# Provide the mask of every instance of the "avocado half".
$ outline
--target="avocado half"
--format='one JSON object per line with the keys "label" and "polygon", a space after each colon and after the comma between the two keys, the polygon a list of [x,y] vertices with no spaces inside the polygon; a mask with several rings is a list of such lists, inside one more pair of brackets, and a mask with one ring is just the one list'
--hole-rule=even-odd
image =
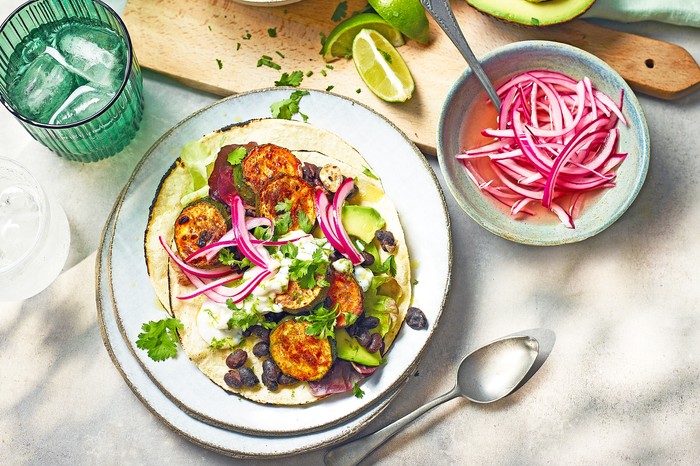
{"label": "avocado half", "polygon": [[469,5],[484,13],[507,21],[529,26],[545,26],[557,24],[572,20],[586,11],[596,0],[552,0],[536,2],[525,0],[466,0]]}

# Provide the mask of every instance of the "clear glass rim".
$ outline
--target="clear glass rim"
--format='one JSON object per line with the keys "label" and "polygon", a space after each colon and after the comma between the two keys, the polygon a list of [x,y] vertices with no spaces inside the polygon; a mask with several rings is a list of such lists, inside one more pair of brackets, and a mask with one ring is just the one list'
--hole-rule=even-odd
{"label": "clear glass rim", "polygon": [[10,264],[5,266],[0,266],[0,274],[8,272],[18,267],[27,261],[30,256],[37,248],[41,240],[45,237],[48,228],[50,212],[48,196],[42,187],[33,175],[28,169],[15,160],[6,157],[0,156],[0,164],[12,165],[26,175],[26,179],[36,191],[39,196],[38,201],[41,214],[41,218],[38,231],[31,246],[17,259]]}
{"label": "clear glass rim", "polygon": [[[99,111],[87,118],[74,122],[60,125],[37,122],[23,115],[13,108],[7,100],[0,93],[0,101],[16,118],[29,125],[36,127],[48,129],[66,129],[75,128],[98,118],[110,108],[122,94],[129,80],[133,65],[133,48],[130,35],[124,23],[119,14],[108,5],[101,0],[88,0],[101,6],[110,13],[121,26],[123,30],[127,45],[127,64],[122,82],[119,88],[111,100]],[[0,31],[3,31],[7,25],[14,17],[31,4],[37,3],[41,3],[45,0],[28,0],[13,11],[0,26]]]}

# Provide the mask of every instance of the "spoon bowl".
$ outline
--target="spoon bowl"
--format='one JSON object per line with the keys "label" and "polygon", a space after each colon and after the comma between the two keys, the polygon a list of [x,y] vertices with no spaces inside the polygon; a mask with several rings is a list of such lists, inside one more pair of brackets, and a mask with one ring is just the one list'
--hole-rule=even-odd
{"label": "spoon bowl", "polygon": [[545,329],[534,329],[512,334],[494,341],[471,352],[463,359],[457,371],[457,382],[451,390],[418,408],[404,417],[369,435],[349,442],[328,451],[324,458],[326,466],[355,465],[377,448],[382,445],[407,425],[431,409],[454,398],[461,396],[475,403],[482,404],[495,402],[511,394],[519,388],[537,371],[551,351],[555,339],[553,331]]}

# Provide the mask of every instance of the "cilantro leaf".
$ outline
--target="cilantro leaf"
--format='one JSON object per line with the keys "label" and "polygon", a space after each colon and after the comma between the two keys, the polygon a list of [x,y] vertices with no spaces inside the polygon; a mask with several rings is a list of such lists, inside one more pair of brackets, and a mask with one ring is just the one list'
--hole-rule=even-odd
{"label": "cilantro leaf", "polygon": [[234,348],[237,344],[236,340],[230,337],[226,337],[219,339],[213,337],[210,343],[210,348],[215,349],[230,349]]}
{"label": "cilantro leaf", "polygon": [[379,179],[375,173],[371,170],[371,168],[364,166],[363,169],[362,173],[369,177],[374,179],[379,180]]}
{"label": "cilantro leaf", "polygon": [[247,154],[245,147],[238,147],[228,154],[227,161],[232,165],[237,165],[241,163]]}
{"label": "cilantro leaf", "polygon": [[298,247],[294,244],[290,242],[280,246],[279,250],[284,256],[288,258],[293,258],[292,259],[296,257],[298,253]]}
{"label": "cilantro leaf", "polygon": [[303,72],[300,70],[295,70],[290,73],[284,72],[278,81],[275,81],[275,86],[285,86],[298,87],[301,83],[303,79]]}
{"label": "cilantro leaf", "polygon": [[364,392],[359,386],[357,382],[355,382],[353,386],[353,395],[357,398],[363,398],[363,397],[365,393]]}
{"label": "cilantro leaf", "polygon": [[157,321],[151,321],[143,324],[141,328],[142,332],[138,336],[136,343],[137,347],[148,352],[148,356],[155,361],[162,361],[176,356],[178,351],[176,344],[178,340],[177,334],[177,330],[183,330],[184,326],[178,319],[172,318],[169,318]]}
{"label": "cilantro leaf", "polygon": [[341,1],[336,7],[336,8],[333,13],[331,18],[333,22],[339,22],[344,19],[347,15],[347,7],[348,9],[347,1]]}
{"label": "cilantro leaf", "polygon": [[297,215],[298,219],[298,225],[300,229],[306,233],[310,233],[313,227],[313,222],[311,222],[307,214],[303,210],[299,210]]}
{"label": "cilantro leaf", "polygon": [[306,289],[311,289],[318,285],[326,286],[325,278],[329,261],[325,256],[321,249],[317,249],[312,256],[312,260],[306,261],[295,258],[289,268],[290,279],[297,281],[300,287]]}
{"label": "cilantro leaf", "polygon": [[284,236],[290,229],[292,225],[291,215],[288,211],[283,214],[278,216],[274,223],[274,233],[276,237]]}
{"label": "cilantro leaf", "polygon": [[222,60],[221,60],[217,58],[216,60],[218,67],[219,71],[220,70],[223,68],[223,64]]}
{"label": "cilantro leaf", "polygon": [[235,267],[237,267],[241,270],[252,266],[251,262],[248,258],[244,257],[241,259],[237,259],[235,255],[229,248],[224,248],[219,251],[218,260],[224,265]]}
{"label": "cilantro leaf", "polygon": [[292,206],[292,202],[290,198],[286,198],[283,200],[278,202],[275,207],[276,212],[281,213],[289,212],[290,211]]}
{"label": "cilantro leaf", "polygon": [[306,334],[315,336],[319,339],[331,337],[331,338],[335,338],[335,331],[334,333],[337,317],[337,304],[333,309],[329,309],[323,306],[311,311],[309,315],[300,316],[296,318],[297,322],[304,321],[312,323],[306,328]]}
{"label": "cilantro leaf", "polygon": [[269,36],[273,38],[277,36],[277,33],[276,28],[268,28],[268,30],[267,31]]}
{"label": "cilantro leaf", "polygon": [[270,108],[272,116],[276,118],[291,120],[294,115],[299,114],[305,122],[309,118],[298,110],[300,110],[299,104],[302,97],[309,94],[309,92],[305,90],[297,90],[292,92],[289,98],[271,104]]}

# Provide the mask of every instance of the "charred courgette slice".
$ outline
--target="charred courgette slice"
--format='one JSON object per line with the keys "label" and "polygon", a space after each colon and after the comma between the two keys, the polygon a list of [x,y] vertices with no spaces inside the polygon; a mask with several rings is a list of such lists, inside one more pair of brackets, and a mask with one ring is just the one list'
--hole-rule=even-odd
{"label": "charred courgette slice", "polygon": [[[311,309],[316,305],[322,302],[325,298],[327,294],[327,287],[316,286],[310,289],[302,288],[296,280],[290,280],[286,292],[276,295],[275,299],[275,303],[281,305],[286,312],[293,314],[298,314]],[[317,280],[324,277],[318,276]]]}
{"label": "charred courgette slice", "polygon": [[270,354],[282,373],[302,381],[312,381],[321,379],[330,369],[336,357],[335,340],[328,338],[318,338],[312,335],[307,335],[306,330],[310,322],[297,322],[293,320],[287,320],[279,325],[270,335]]}
{"label": "charred courgette slice", "polygon": [[[263,187],[259,194],[258,201],[258,208],[259,214],[268,218],[274,221],[278,220],[280,216],[288,212],[290,215],[290,221],[289,230],[299,229],[300,212],[304,212],[308,225],[313,225],[316,219],[316,213],[314,201],[314,189],[309,183],[298,177],[282,174],[271,180]],[[279,212],[278,205],[286,202],[290,208],[284,210],[284,212]]]}
{"label": "charred courgette slice", "polygon": [[364,308],[362,290],[360,286],[352,275],[348,273],[342,273],[334,271],[330,280],[330,286],[328,290],[328,297],[332,302],[332,304],[338,306],[338,317],[336,323],[336,327],[341,328],[348,326],[344,313],[353,314],[357,316],[361,315]]}
{"label": "charred courgette slice", "polygon": [[[174,230],[174,236],[177,250],[180,256],[184,259],[201,248],[218,240],[230,229],[230,215],[223,205],[209,198],[202,198],[191,203],[182,210],[175,221]],[[216,258],[209,262],[204,258],[200,258],[190,263],[198,267],[205,267],[215,264]]]}
{"label": "charred courgette slice", "polygon": [[257,146],[251,150],[242,162],[242,173],[245,181],[253,190],[257,194],[273,178],[280,174],[285,174],[297,177],[301,177],[301,163],[292,152],[287,149],[271,144],[266,144]]}

